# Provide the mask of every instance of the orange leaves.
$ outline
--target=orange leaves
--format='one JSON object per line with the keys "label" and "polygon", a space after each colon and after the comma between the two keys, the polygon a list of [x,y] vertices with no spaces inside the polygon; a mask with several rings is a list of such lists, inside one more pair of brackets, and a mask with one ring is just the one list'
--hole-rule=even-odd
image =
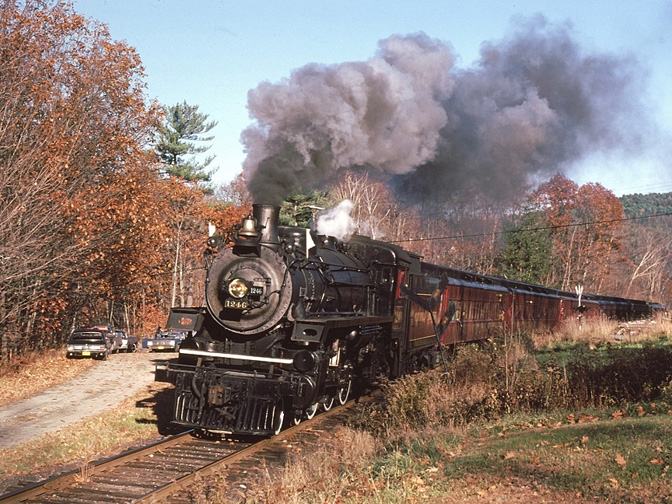
{"label": "orange leaves", "polygon": [[[8,147],[0,162],[0,194],[4,200],[0,213],[1,281],[6,320],[20,321],[10,332],[27,334],[28,310],[38,313],[37,329],[50,339],[60,324],[67,325],[77,316],[81,319],[116,316],[115,323],[130,319],[136,311],[140,319],[148,306],[168,304],[172,271],[178,266],[191,275],[197,276],[207,235],[207,220],[211,220],[223,229],[239,220],[244,211],[210,205],[198,189],[160,175],[155,155],[145,148],[153,136],[160,107],[145,98],[141,61],[132,46],[112,40],[106,28],[76,14],[69,2],[26,0],[17,4],[6,3],[0,28],[0,145]],[[154,327],[165,322],[165,315],[147,311]],[[38,340],[42,335],[32,326],[31,340]],[[202,291],[194,279],[193,292]],[[8,329],[0,324],[0,333]]]}
{"label": "orange leaves", "polygon": [[618,410],[612,413],[612,418],[617,419],[623,418],[623,417],[625,414],[625,410],[621,410]]}
{"label": "orange leaves", "polygon": [[545,224],[552,229],[554,255],[559,259],[555,265],[554,277],[563,281],[556,281],[565,290],[577,284],[585,285],[587,291],[598,291],[609,272],[609,255],[621,247],[616,233],[622,225],[623,206],[614,194],[599,184],[590,183],[579,187],[576,183],[561,175],[557,175],[548,182],[540,186],[533,199],[545,216]]}

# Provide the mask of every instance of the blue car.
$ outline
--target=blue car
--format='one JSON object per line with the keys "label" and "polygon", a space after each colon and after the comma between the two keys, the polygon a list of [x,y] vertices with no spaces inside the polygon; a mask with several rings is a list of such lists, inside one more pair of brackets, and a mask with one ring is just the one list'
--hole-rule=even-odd
{"label": "blue car", "polygon": [[143,339],[142,346],[150,351],[170,351],[175,352],[179,351],[180,345],[187,335],[187,332],[183,331],[162,331],[158,330],[154,338],[147,338]]}

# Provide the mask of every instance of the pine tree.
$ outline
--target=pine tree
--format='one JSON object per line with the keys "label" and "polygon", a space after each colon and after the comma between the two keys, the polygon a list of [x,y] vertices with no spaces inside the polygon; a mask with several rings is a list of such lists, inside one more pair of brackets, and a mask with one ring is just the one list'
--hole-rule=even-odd
{"label": "pine tree", "polygon": [[172,106],[164,106],[165,120],[163,125],[159,126],[158,137],[155,149],[165,167],[164,172],[169,175],[181,178],[187,181],[209,182],[215,169],[207,170],[215,156],[208,156],[201,164],[196,160],[196,156],[209,150],[210,145],[198,145],[194,142],[210,142],[215,136],[203,136],[218,124],[217,121],[207,122],[209,115],[198,112],[198,105],[188,105],[185,101]]}
{"label": "pine tree", "polygon": [[540,284],[547,284],[548,276],[552,269],[552,239],[550,230],[544,227],[543,217],[538,213],[532,212],[525,215],[521,226],[510,229],[506,237],[506,245],[499,258],[499,274],[511,279]]}
{"label": "pine tree", "polygon": [[327,195],[326,191],[314,190],[297,190],[285,199],[280,210],[279,221],[281,225],[308,227],[319,209],[323,209],[327,203],[326,197]]}

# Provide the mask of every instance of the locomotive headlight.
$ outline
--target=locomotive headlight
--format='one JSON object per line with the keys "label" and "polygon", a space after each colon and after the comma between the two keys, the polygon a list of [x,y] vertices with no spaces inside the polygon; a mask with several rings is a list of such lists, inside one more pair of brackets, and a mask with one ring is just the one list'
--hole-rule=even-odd
{"label": "locomotive headlight", "polygon": [[240,299],[244,297],[248,294],[249,288],[246,282],[241,279],[237,278],[230,281],[228,287],[229,294],[236,299]]}

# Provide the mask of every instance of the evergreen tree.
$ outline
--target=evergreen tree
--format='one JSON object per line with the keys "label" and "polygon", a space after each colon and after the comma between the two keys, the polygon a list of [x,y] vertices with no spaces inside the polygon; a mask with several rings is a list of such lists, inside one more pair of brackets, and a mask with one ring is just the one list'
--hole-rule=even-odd
{"label": "evergreen tree", "polygon": [[280,211],[279,222],[282,225],[308,227],[318,211],[327,206],[326,191],[315,190],[311,191],[307,190],[297,190],[284,200]]}
{"label": "evergreen tree", "polygon": [[552,269],[552,240],[551,231],[545,228],[543,217],[539,213],[533,212],[525,215],[521,226],[512,228],[506,236],[506,245],[499,258],[499,274],[510,279],[539,284],[545,284]]}
{"label": "evergreen tree", "polygon": [[185,101],[172,106],[164,106],[165,118],[165,123],[159,126],[158,137],[155,149],[165,167],[164,172],[171,176],[179,177],[187,181],[210,182],[211,176],[215,169],[207,170],[215,156],[209,156],[202,162],[196,161],[196,156],[205,152],[209,149],[210,145],[198,145],[194,142],[210,142],[215,136],[203,136],[217,125],[216,121],[207,122],[209,115],[198,112],[198,105],[188,105]]}

